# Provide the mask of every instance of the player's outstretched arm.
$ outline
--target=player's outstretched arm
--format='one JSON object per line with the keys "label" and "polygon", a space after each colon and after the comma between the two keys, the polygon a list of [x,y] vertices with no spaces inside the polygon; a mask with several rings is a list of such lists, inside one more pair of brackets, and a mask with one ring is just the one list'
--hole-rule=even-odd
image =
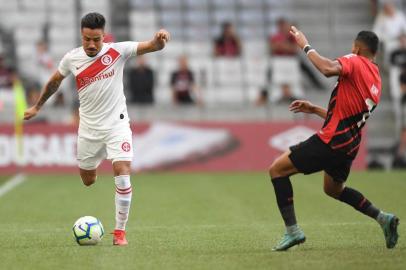
{"label": "player's outstretched arm", "polygon": [[141,55],[152,52],[158,51],[163,49],[168,41],[170,40],[170,34],[167,30],[163,29],[162,29],[155,33],[155,34],[153,39],[149,41],[140,42],[137,49],[137,55]]}
{"label": "player's outstretched arm", "polygon": [[34,117],[39,111],[43,105],[48,99],[51,96],[57,91],[62,81],[65,77],[58,71],[56,71],[51,77],[50,79],[45,86],[38,100],[35,105],[31,107],[24,112],[24,120],[28,120]]}
{"label": "player's outstretched arm", "polygon": [[313,64],[321,73],[327,77],[335,76],[340,75],[342,68],[341,64],[336,60],[332,60],[322,56],[314,49],[310,46],[307,39],[304,34],[300,31],[294,26],[292,26],[290,31],[291,35],[295,38],[296,42],[301,49],[305,51],[309,59]]}
{"label": "player's outstretched arm", "polygon": [[295,100],[290,104],[289,109],[291,111],[295,113],[299,113],[299,112],[311,114],[315,114],[319,116],[324,119],[325,119],[327,115],[327,110],[319,106],[315,105],[308,101],[304,100]]}

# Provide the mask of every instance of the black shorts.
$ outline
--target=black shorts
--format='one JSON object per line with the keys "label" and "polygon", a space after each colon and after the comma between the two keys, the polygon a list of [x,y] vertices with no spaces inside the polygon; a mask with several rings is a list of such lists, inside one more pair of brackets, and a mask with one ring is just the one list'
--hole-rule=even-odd
{"label": "black shorts", "polygon": [[289,157],[293,164],[300,173],[309,174],[324,170],[329,175],[336,181],[341,183],[346,181],[349,175],[352,163],[352,159],[341,152],[335,151],[326,144],[315,134],[308,139],[296,145],[290,147],[291,152]]}

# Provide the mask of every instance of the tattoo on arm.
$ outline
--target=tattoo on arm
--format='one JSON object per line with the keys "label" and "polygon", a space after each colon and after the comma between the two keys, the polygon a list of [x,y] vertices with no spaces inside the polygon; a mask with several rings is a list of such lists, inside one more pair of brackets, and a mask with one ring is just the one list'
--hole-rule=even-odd
{"label": "tattoo on arm", "polygon": [[38,107],[42,107],[43,105],[48,99],[50,97],[57,91],[62,81],[62,80],[53,76],[50,80],[46,85],[36,105]]}

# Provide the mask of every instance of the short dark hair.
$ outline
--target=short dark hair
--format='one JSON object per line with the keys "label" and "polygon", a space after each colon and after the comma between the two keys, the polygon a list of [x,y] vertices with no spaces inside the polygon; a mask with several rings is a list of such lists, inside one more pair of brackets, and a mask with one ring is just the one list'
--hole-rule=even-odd
{"label": "short dark hair", "polygon": [[367,47],[371,54],[375,55],[378,50],[379,43],[379,39],[377,35],[374,32],[370,31],[363,31],[359,32],[355,40],[360,42],[364,44]]}
{"label": "short dark hair", "polygon": [[104,29],[105,25],[106,22],[104,17],[102,14],[94,12],[90,13],[89,13],[82,17],[81,22],[81,29],[85,28],[96,29]]}

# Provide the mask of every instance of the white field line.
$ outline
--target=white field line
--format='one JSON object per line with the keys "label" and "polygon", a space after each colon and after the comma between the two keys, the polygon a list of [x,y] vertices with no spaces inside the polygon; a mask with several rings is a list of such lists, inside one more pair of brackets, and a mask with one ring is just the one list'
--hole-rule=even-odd
{"label": "white field line", "polygon": [[0,187],[0,197],[1,197],[19,185],[23,183],[26,179],[26,178],[24,174],[17,174],[11,178],[7,181],[1,186]]}

